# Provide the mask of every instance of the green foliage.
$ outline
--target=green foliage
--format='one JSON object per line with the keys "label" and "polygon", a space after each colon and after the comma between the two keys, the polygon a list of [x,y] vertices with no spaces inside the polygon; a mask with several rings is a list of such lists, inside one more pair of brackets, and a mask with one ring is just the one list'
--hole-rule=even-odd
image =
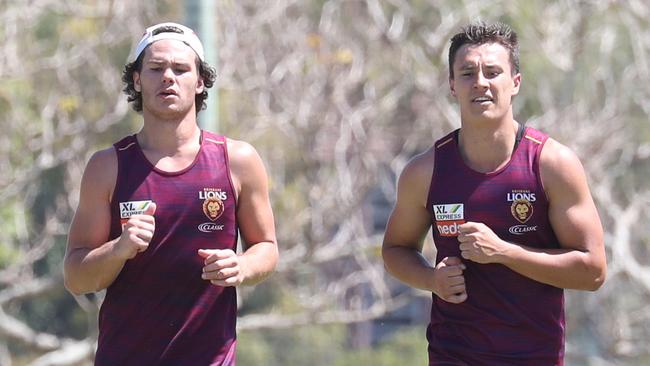
{"label": "green foliage", "polygon": [[410,327],[394,333],[390,337],[371,349],[351,350],[343,353],[341,357],[333,366],[349,366],[362,365],[383,366],[406,365],[426,365],[428,361],[427,344],[424,332],[421,327]]}
{"label": "green foliage", "polygon": [[238,339],[239,350],[238,355],[238,365],[256,365],[275,366],[298,365],[323,366],[332,365],[342,350],[345,337],[345,327],[340,325],[331,325],[329,326],[312,326],[294,327],[290,329],[268,330],[263,330],[252,332],[240,332]]}
{"label": "green foliage", "polygon": [[34,39],[40,46],[49,51],[54,51],[58,43],[59,39],[58,35],[60,34],[59,29],[60,25],[67,20],[62,14],[58,14],[53,11],[46,11],[41,14],[39,18],[35,23],[36,27],[33,33]]}
{"label": "green foliage", "polygon": [[[311,254],[328,242],[354,209],[338,196],[345,188],[337,177],[346,166],[354,178],[366,172],[369,180],[353,183],[356,201],[364,202],[365,188],[376,188],[380,176],[400,165],[402,158],[429,146],[441,128],[447,129],[457,117],[441,106],[450,101],[447,85],[447,38],[464,23],[481,18],[487,21],[500,20],[512,25],[520,36],[523,84],[514,106],[518,120],[533,119],[553,111],[543,127],[555,128],[553,118],[563,122],[569,138],[585,136],[595,159],[603,144],[593,139],[594,132],[612,125],[628,132],[630,147],[649,143],[647,8],[643,2],[547,1],[378,1],[387,28],[396,25],[400,15],[406,20],[401,38],[391,39],[385,29],[379,29],[365,2],[318,0],[290,3],[285,11],[282,2],[219,2],[220,61],[219,90],[210,91],[210,98],[219,97],[220,133],[249,142],[260,152],[270,175],[270,188],[282,256],[291,249],[305,249],[307,254],[253,289],[247,289],[240,316],[277,311],[283,314],[302,313],[306,295],[326,289],[347,267],[328,261],[327,267],[309,262]],[[5,56],[7,60],[18,59],[18,68],[0,67],[0,124],[3,128],[0,162],[5,184],[19,183],[14,195],[4,196],[0,210],[0,270],[22,261],[41,238],[45,223],[55,215],[60,228],[46,239],[54,241],[47,254],[24,273],[60,280],[67,225],[71,219],[81,166],[93,151],[110,146],[117,138],[137,131],[142,122],[141,115],[130,112],[111,124],[97,125],[114,109],[114,101],[123,98],[119,76],[134,39],[114,25],[182,20],[182,1],[160,0],[138,14],[102,13],[103,9],[124,7],[129,2],[90,0],[79,10],[62,0],[36,6],[0,5],[2,16],[12,17],[6,9],[32,12],[28,24],[18,24],[16,55]],[[370,348],[352,350],[346,325],[322,325],[240,332],[239,339],[239,365],[377,365],[426,365],[426,340],[420,327],[398,331]],[[617,346],[608,344],[611,329],[619,329],[625,342],[644,341],[643,313],[648,296],[635,280],[624,282],[626,263],[617,263],[614,273],[624,285],[596,294],[582,294],[567,310],[571,342],[609,359],[616,356]],[[37,331],[75,338],[93,337],[97,319],[80,308],[59,282],[58,288],[36,297],[12,301],[2,309]],[[618,173],[610,190],[620,206],[640,198],[633,193],[647,190],[648,158],[638,153],[622,171],[599,165],[594,181]],[[643,265],[650,252],[646,225],[637,224],[631,237],[643,236],[631,254]],[[25,345],[9,345],[18,350],[12,364],[25,365],[35,357]],[[618,324],[613,309],[631,315],[637,327]],[[381,261],[379,244],[364,253],[372,261]],[[643,354],[623,361],[630,365],[650,363]],[[15,25],[0,27],[0,44]],[[341,240],[364,241],[362,230]],[[600,207],[605,221],[615,222],[617,215],[606,218],[607,207]],[[340,131],[354,128],[347,142]],[[338,306],[339,298],[332,297],[328,310]],[[323,223],[314,220],[314,212],[321,210]],[[614,155],[603,164],[625,159]],[[602,316],[594,316],[593,309],[602,309]],[[371,150],[376,153],[354,160]],[[0,291],[14,285],[6,282]]]}
{"label": "green foliage", "polygon": [[238,364],[244,366],[262,365],[269,366],[301,365],[318,366],[354,366],[361,365],[384,366],[407,365],[425,365],[428,359],[427,352],[427,344],[422,327],[411,327],[403,329],[394,333],[379,343],[369,348],[357,349],[350,349],[345,325],[330,325],[328,326],[306,326],[283,330],[245,331],[240,333],[238,340]]}
{"label": "green foliage", "polygon": [[79,311],[75,301],[62,286],[47,294],[48,301],[44,301],[39,298],[30,299],[20,304],[16,313],[20,319],[26,319],[27,324],[39,331],[78,339],[84,339],[88,330],[88,318],[83,311]]}
{"label": "green foliage", "polygon": [[0,270],[6,267],[16,260],[20,257],[20,251],[16,248],[12,239],[18,235],[14,219],[19,214],[15,211],[16,207],[14,202],[6,202],[4,205],[0,206]]}

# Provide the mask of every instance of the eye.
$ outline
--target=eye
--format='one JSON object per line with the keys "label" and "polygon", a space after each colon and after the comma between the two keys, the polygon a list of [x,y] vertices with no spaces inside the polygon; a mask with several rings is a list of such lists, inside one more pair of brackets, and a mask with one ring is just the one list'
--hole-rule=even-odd
{"label": "eye", "polygon": [[502,73],[498,70],[490,70],[492,71],[488,71],[486,74],[487,77],[492,78],[499,76]]}

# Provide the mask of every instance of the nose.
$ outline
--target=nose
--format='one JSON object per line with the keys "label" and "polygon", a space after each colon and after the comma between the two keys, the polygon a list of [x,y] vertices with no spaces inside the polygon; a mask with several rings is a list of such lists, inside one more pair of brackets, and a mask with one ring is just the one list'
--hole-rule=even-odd
{"label": "nose", "polygon": [[165,68],[162,77],[163,75],[163,82],[173,82],[174,78],[174,72],[170,67],[166,67],[168,68]]}
{"label": "nose", "polygon": [[477,88],[486,88],[490,85],[488,85],[488,80],[485,76],[481,69],[481,71],[476,72],[476,76],[474,82],[474,87]]}

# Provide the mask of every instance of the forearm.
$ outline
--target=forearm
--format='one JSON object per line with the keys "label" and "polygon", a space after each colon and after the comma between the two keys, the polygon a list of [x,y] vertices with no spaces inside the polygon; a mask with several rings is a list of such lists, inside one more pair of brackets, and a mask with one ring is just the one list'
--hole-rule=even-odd
{"label": "forearm", "polygon": [[559,288],[585,290],[593,291],[598,289],[604,281],[605,274],[604,269],[592,253],[571,249],[539,249],[510,243],[510,247],[502,259],[502,263],[514,271],[536,281],[551,285]]}
{"label": "forearm", "polygon": [[382,254],[386,270],[396,278],[412,287],[433,292],[433,278],[435,269],[420,252],[414,249],[401,246],[385,246],[382,250]]}
{"label": "forearm", "polygon": [[78,295],[86,293],[101,291],[109,286],[119,274],[124,265],[125,261],[115,256],[112,252],[112,247],[118,239],[105,243],[105,244],[97,248],[92,249],[83,247],[72,249],[66,255],[64,263],[64,279],[65,287],[72,293]]}
{"label": "forearm", "polygon": [[242,284],[245,285],[255,285],[265,280],[274,272],[278,258],[278,251],[277,244],[270,242],[261,242],[249,247],[244,253],[240,254],[240,259],[244,262],[242,267],[244,278]]}

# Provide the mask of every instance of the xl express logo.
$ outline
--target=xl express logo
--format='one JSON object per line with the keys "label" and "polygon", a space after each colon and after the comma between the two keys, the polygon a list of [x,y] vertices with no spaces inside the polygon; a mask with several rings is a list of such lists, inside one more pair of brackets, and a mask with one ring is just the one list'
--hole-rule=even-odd
{"label": "xl express logo", "polygon": [[142,215],[153,201],[151,200],[141,200],[139,201],[135,201],[119,202],[120,218],[121,225],[124,226],[130,217],[134,215]]}
{"label": "xl express logo", "polygon": [[464,204],[460,203],[455,203],[451,204],[439,204],[433,205],[433,211],[437,229],[440,236],[453,237],[458,235],[458,227],[464,223],[465,223],[464,216]]}

